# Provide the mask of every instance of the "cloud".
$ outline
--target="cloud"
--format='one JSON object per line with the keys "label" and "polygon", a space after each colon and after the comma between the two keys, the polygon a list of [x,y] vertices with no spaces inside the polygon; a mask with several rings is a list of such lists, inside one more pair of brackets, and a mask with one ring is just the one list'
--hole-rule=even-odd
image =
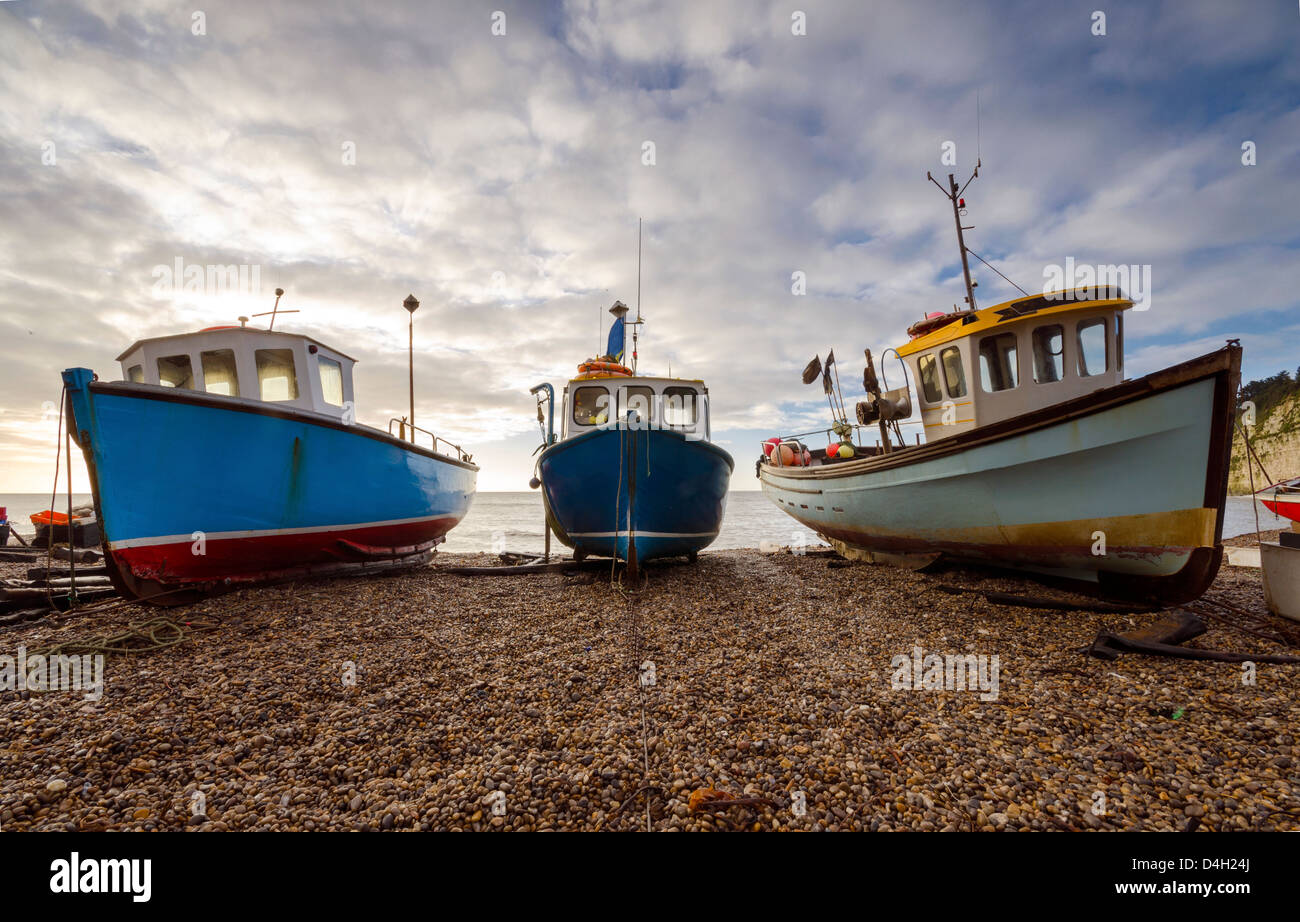
{"label": "cloud", "polygon": [[[1300,164],[1300,109],[1294,101],[1293,11],[1261,6],[1245,17],[1214,3],[1165,3],[1111,12],[1106,37],[1091,35],[1090,8],[1011,2],[993,6],[803,2],[808,34],[793,35],[788,4],[571,1],[506,9],[506,35],[492,35],[494,3],[394,4],[223,3],[195,36],[191,11],[165,1],[25,2],[0,5],[0,193],[5,203],[0,266],[0,488],[45,490],[51,434],[35,426],[43,401],[58,399],[58,370],[78,364],[115,376],[114,356],[134,339],[204,326],[269,309],[276,285],[286,288],[284,328],[303,330],[356,356],[360,419],[380,426],[406,408],[404,295],[416,293],[417,417],[477,453],[484,488],[519,488],[531,473],[532,383],[564,380],[599,344],[613,299],[635,303],[637,218],[644,218],[641,367],[704,377],[711,389],[715,434],[747,453],[752,432],[806,429],[823,421],[822,401],[797,381],[804,361],[834,346],[849,379],[858,350],[898,344],[908,323],[959,301],[962,291],[951,214],[924,174],[967,173],[978,153],[982,173],[968,191],[971,246],[1030,291],[1042,286],[1044,265],[1064,260],[1153,265],[1153,309],[1129,319],[1130,371],[1237,334],[1260,359],[1293,366],[1267,333],[1297,302],[1284,268],[1295,260],[1293,173]],[[258,265],[262,292],[153,298],[153,267],[186,263]],[[977,264],[982,305],[1017,292]],[[955,141],[960,168],[939,163],[940,144]],[[1257,143],[1258,166],[1241,165],[1243,141]],[[808,295],[791,294],[792,272],[805,273]],[[643,164],[644,142],[655,144],[655,165]]]}

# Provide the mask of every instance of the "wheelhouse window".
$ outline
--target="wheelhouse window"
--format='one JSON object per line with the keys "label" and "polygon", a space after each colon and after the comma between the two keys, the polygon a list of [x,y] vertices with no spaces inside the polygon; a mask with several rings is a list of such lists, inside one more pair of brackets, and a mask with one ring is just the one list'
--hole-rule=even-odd
{"label": "wheelhouse window", "polygon": [[670,427],[692,427],[698,419],[697,402],[700,396],[693,388],[673,386],[665,388],[663,394],[663,406],[662,413],[663,423]]}
{"label": "wheelhouse window", "polygon": [[995,392],[1015,388],[1019,381],[1017,335],[1009,332],[982,338],[979,347],[979,358],[981,383],[985,392]]}
{"label": "wheelhouse window", "polygon": [[260,349],[255,351],[255,358],[261,399],[267,401],[285,401],[298,399],[299,392],[294,363],[293,353],[292,349]]}
{"label": "wheelhouse window", "polygon": [[239,391],[234,350],[222,349],[202,352],[200,357],[204,380],[204,389],[209,393],[235,397],[239,397]]}
{"label": "wheelhouse window", "polygon": [[600,386],[581,386],[574,391],[572,400],[573,412],[573,423],[580,425],[602,425],[609,420],[610,398],[608,390]]}
{"label": "wheelhouse window", "polygon": [[144,379],[143,366],[138,364],[132,366],[128,369],[127,376],[128,381],[135,383],[143,383]]}
{"label": "wheelhouse window", "polygon": [[629,411],[635,411],[642,423],[650,423],[652,419],[654,396],[653,388],[642,386],[632,386],[619,389],[619,395],[620,404],[618,417],[621,421],[626,419]]}
{"label": "wheelhouse window", "polygon": [[958,398],[966,396],[966,385],[959,347],[951,346],[940,351],[940,361],[942,365],[947,392],[950,398]]}
{"label": "wheelhouse window", "polygon": [[1116,333],[1115,338],[1116,344],[1115,348],[1116,364],[1116,369],[1119,377],[1122,381],[1124,366],[1123,329],[1123,312],[1116,312],[1115,317],[1115,327]]}
{"label": "wheelhouse window", "polygon": [[317,361],[323,400],[328,404],[341,407],[344,403],[343,377],[341,363],[334,360],[318,354]]}
{"label": "wheelhouse window", "polygon": [[1107,318],[1100,317],[1081,321],[1077,325],[1078,350],[1078,368],[1080,376],[1085,377],[1103,374],[1109,366]]}
{"label": "wheelhouse window", "polygon": [[1051,383],[1061,381],[1064,375],[1064,327],[1058,323],[1035,328],[1032,334],[1033,362],[1034,382],[1039,383]]}
{"label": "wheelhouse window", "polygon": [[942,398],[939,385],[938,374],[938,367],[934,354],[927,354],[920,357],[918,361],[919,377],[923,397],[927,403],[939,403]]}
{"label": "wheelhouse window", "polygon": [[194,389],[194,382],[191,361],[189,355],[177,355],[157,359],[159,383],[164,386],[185,389]]}

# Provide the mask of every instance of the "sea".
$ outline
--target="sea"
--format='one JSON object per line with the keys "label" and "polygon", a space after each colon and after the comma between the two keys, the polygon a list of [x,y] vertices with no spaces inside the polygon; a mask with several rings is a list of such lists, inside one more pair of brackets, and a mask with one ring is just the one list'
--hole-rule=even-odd
{"label": "sea", "polygon": [[[451,532],[441,550],[454,553],[494,552],[541,553],[544,545],[544,519],[540,492],[478,492],[467,518]],[[764,543],[814,546],[822,543],[813,532],[798,524],[757,491],[734,491],[729,494],[721,531],[711,550],[760,547]],[[1259,527],[1265,530],[1289,527],[1289,520],[1276,516],[1250,497],[1232,496],[1227,501],[1224,538],[1255,531],[1255,505],[1259,514]],[[50,494],[0,494],[0,507],[7,507],[9,520],[25,537],[35,533],[29,515],[50,508]],[[66,494],[57,494],[53,508],[61,511],[67,508]],[[74,506],[91,503],[90,494],[73,494]],[[553,538],[552,550],[564,550]]]}

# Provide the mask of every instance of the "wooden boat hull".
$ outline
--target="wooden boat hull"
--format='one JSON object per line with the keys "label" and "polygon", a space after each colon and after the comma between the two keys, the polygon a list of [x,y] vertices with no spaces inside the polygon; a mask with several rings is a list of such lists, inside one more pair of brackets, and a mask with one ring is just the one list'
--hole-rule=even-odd
{"label": "wooden boat hull", "polygon": [[1239,380],[1240,348],[1234,345],[1195,360],[1018,417],[916,447],[847,462],[800,468],[758,466],[762,489],[779,507],[853,557],[922,563],[944,556],[1039,572],[1078,581],[1107,597],[1175,603],[1199,597],[1213,580],[1222,559],[1221,541],[1234,404]]}
{"label": "wooden boat hull", "polygon": [[71,431],[86,457],[110,577],[123,596],[176,605],[199,596],[244,585],[318,573],[346,572],[426,559],[431,550],[467,513],[476,488],[477,466],[423,449],[375,430],[295,409],[146,384],[96,382],[86,368],[63,372],[69,395]]}
{"label": "wooden boat hull", "polygon": [[[636,534],[637,560],[693,555],[714,541],[720,529],[728,486],[734,463],[727,451],[705,440],[689,440],[673,430],[644,429],[633,432],[617,427],[598,429],[555,443],[544,451],[539,461],[540,478],[548,522],[558,539],[580,556],[628,558],[629,530]],[[633,512],[630,527],[628,511],[630,501]]]}

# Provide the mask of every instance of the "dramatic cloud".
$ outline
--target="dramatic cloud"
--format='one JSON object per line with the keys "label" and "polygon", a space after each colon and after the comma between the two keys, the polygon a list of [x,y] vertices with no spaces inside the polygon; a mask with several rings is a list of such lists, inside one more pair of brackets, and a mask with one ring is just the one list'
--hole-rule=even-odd
{"label": "dramatic cloud", "polygon": [[[1295,258],[1300,122],[1297,10],[1284,4],[1165,3],[1109,11],[1105,36],[1093,34],[1092,4],[637,2],[375,4],[249,3],[93,2],[0,3],[0,344],[0,491],[49,488],[61,368],[78,365],[118,378],[115,356],[133,340],[222,322],[270,308],[275,286],[285,287],[283,328],[305,331],[356,356],[360,420],[382,426],[406,407],[406,293],[416,293],[417,416],[477,454],[483,489],[524,489],[536,440],[529,386],[545,379],[560,384],[598,345],[614,299],[636,302],[636,219],[645,219],[641,368],[706,378],[713,398],[715,435],[737,455],[736,488],[749,489],[759,437],[824,424],[820,391],[798,384],[798,369],[833,345],[851,398],[861,349],[899,344],[910,321],[961,300],[960,272],[948,205],[924,177],[984,167],[969,191],[971,246],[1028,291],[1042,288],[1044,266],[1065,261],[1152,265],[1152,309],[1129,317],[1130,375],[1243,338],[1249,376],[1294,367]],[[155,267],[184,263],[259,266],[261,292],[155,295]],[[1018,294],[992,272],[977,264],[982,305]],[[939,162],[947,141],[956,143],[957,168]],[[805,273],[807,295],[792,294],[792,273]],[[1244,142],[1253,142],[1257,165],[1242,165]]]}

